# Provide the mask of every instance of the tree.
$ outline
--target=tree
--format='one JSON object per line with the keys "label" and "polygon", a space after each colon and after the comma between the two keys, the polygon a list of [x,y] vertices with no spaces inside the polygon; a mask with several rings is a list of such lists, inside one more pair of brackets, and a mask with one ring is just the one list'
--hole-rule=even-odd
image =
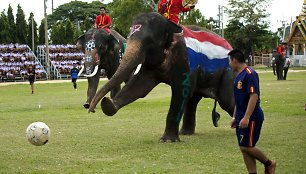
{"label": "tree", "polygon": [[77,29],[76,27],[74,34],[73,40],[73,44],[75,44],[76,40],[83,34],[83,31],[81,29]]}
{"label": "tree", "polygon": [[27,33],[27,24],[26,22],[24,13],[19,3],[18,6],[16,20],[16,33],[17,41],[20,43],[26,44],[24,43],[26,43]]}
{"label": "tree", "polygon": [[83,24],[81,26],[81,31],[83,32],[89,30],[92,26],[94,22],[91,21],[88,16],[86,16],[84,22],[83,20]]}
{"label": "tree", "polygon": [[33,17],[34,38],[34,48],[31,49],[34,51],[37,45],[38,41],[37,28],[37,24],[34,19],[34,15],[31,11],[29,18],[28,19],[28,28],[27,39],[27,43],[31,48],[32,44],[32,19]]}
{"label": "tree", "polygon": [[9,23],[8,32],[9,41],[7,41],[11,43],[15,43],[17,42],[16,33],[16,24],[14,19],[13,10],[10,4],[7,11],[8,23]]}
{"label": "tree", "polygon": [[44,20],[45,19],[41,20],[41,23],[39,27],[39,35],[38,44],[42,45],[45,44],[45,33],[44,24]]}
{"label": "tree", "polygon": [[159,1],[160,0],[143,0],[144,5],[145,4],[150,8],[151,8],[152,11],[157,11],[157,9],[158,5],[157,5]]}
{"label": "tree", "polygon": [[66,30],[65,26],[61,20],[57,25],[58,29],[58,34],[55,36],[58,38],[58,42],[55,44],[66,44],[68,43],[66,39]]}
{"label": "tree", "polygon": [[65,23],[65,32],[66,34],[65,39],[67,43],[72,44],[73,44],[74,40],[73,41],[74,37],[74,27],[70,20],[68,19]]}
{"label": "tree", "polygon": [[225,35],[233,47],[242,49],[245,54],[253,54],[257,50],[261,50],[264,46],[262,41],[270,37],[270,34],[268,30],[268,23],[266,20],[269,15],[267,11],[267,7],[270,3],[271,0],[229,0],[229,8],[226,9],[226,13],[228,14],[230,19],[226,29],[225,30]]}
{"label": "tree", "polygon": [[153,10],[147,5],[142,2],[144,1],[126,0],[114,0],[111,6],[112,12],[111,10],[111,15],[113,18],[113,27],[120,33],[124,36],[126,37],[129,33],[133,18],[139,14],[140,13],[149,12]]}
{"label": "tree", "polygon": [[71,1],[71,2],[61,5],[55,9],[53,13],[50,15],[48,15],[48,22],[51,24],[55,23],[53,22],[64,21],[64,22],[69,19],[70,19],[70,21],[76,24],[78,20],[79,21],[84,21],[87,15],[92,22],[94,20],[96,16],[99,12],[99,8],[104,5],[100,2],[98,1],[94,1],[91,3],[84,2],[80,1]]}
{"label": "tree", "polygon": [[0,43],[10,43],[9,32],[8,34],[9,29],[8,31],[9,27],[9,21],[7,16],[6,16],[4,11],[2,11],[0,17]]}
{"label": "tree", "polygon": [[202,14],[199,9],[194,9],[196,10],[192,10],[186,13],[181,13],[180,16],[180,23],[184,25],[196,25],[205,28],[211,29],[212,27],[210,21],[212,18],[208,19],[210,20],[205,19],[205,18]]}
{"label": "tree", "polygon": [[59,32],[57,23],[55,23],[52,25],[51,36],[51,40],[52,44],[58,44],[60,42],[58,38]]}

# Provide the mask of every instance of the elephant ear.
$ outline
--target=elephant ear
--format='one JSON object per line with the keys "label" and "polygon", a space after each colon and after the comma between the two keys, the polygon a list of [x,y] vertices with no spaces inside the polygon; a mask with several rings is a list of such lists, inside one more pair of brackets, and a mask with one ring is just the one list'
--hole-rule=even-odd
{"label": "elephant ear", "polygon": [[114,49],[115,43],[117,40],[112,34],[109,34],[108,39],[109,50]]}
{"label": "elephant ear", "polygon": [[165,36],[166,40],[165,47],[166,49],[170,47],[172,42],[173,42],[173,37],[174,33],[180,33],[182,32],[182,28],[176,24],[170,21],[167,21],[167,27],[165,35],[167,36]]}
{"label": "elephant ear", "polygon": [[85,34],[84,34],[80,36],[79,36],[77,40],[76,39],[76,43],[77,49],[78,49],[84,53],[85,53]]}

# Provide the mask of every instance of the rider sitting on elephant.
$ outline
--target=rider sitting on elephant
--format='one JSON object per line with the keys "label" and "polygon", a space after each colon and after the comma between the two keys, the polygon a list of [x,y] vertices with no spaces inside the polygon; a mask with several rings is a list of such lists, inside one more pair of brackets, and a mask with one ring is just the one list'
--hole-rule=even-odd
{"label": "rider sitting on elephant", "polygon": [[279,45],[276,50],[276,52],[282,55],[283,56],[284,56],[284,52],[285,50],[283,46],[281,45]]}
{"label": "rider sitting on elephant", "polygon": [[106,7],[100,7],[100,15],[97,16],[95,22],[95,28],[99,29],[102,28],[109,33],[110,33],[110,27],[112,23],[112,21],[110,17],[110,15],[109,17],[106,13]]}
{"label": "rider sitting on elephant", "polygon": [[179,13],[181,12],[185,12],[189,11],[195,7],[193,4],[193,6],[183,7],[183,0],[160,0],[158,7],[158,12],[164,16],[169,20],[176,24],[180,23],[179,22]]}
{"label": "rider sitting on elephant", "polygon": [[176,41],[181,38],[182,34],[182,29],[179,25],[179,16],[180,12],[187,12],[191,10],[196,6],[192,5],[187,5],[183,6],[183,0],[160,0],[158,7],[158,12],[168,19],[170,21],[177,25],[179,29],[177,30],[180,32],[175,33],[173,39],[175,41]]}

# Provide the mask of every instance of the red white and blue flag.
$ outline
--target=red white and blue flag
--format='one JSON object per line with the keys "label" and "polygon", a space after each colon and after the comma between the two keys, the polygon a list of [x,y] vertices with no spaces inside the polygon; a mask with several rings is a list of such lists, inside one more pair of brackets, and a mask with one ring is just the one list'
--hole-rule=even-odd
{"label": "red white and blue flag", "polygon": [[221,69],[229,67],[229,63],[228,54],[232,49],[231,45],[223,38],[215,34],[204,31],[193,31],[183,26],[184,32],[184,36],[188,50],[190,65],[190,69],[192,73],[196,68],[201,67],[203,71],[213,73]]}

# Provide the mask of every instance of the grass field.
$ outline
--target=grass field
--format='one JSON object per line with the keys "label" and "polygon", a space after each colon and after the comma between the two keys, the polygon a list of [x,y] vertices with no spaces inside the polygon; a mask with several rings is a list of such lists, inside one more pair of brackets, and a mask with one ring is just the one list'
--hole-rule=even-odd
{"label": "grass field", "polygon": [[[247,173],[237,144],[234,130],[228,128],[231,118],[218,107],[221,117],[218,128],[214,128],[211,121],[211,110],[214,103],[209,99],[203,99],[199,105],[197,113],[197,123],[196,134],[192,136],[181,136],[182,143],[160,143],[159,139],[163,132],[170,99],[170,89],[167,85],[161,84],[144,99],[139,100],[120,110],[118,114],[113,117],[104,116],[99,108],[95,114],[88,114],[82,105],[85,100],[87,83],[80,81],[78,91],[74,91],[71,83],[45,84],[36,84],[36,94],[30,95],[30,85],[18,85],[0,86],[0,173],[109,173],[195,173],[234,174]],[[306,174],[306,112],[303,107],[306,102],[306,72],[290,73],[287,81],[276,81],[274,76],[270,73],[260,73],[261,85],[261,95],[262,107],[265,113],[265,121],[258,146],[270,157],[278,161],[277,173],[300,174]],[[25,137],[25,129],[30,123],[36,121],[42,121],[48,124],[51,130],[51,139],[47,145],[39,147],[34,146],[28,143]],[[258,164],[258,173],[263,173],[263,167]]]}

